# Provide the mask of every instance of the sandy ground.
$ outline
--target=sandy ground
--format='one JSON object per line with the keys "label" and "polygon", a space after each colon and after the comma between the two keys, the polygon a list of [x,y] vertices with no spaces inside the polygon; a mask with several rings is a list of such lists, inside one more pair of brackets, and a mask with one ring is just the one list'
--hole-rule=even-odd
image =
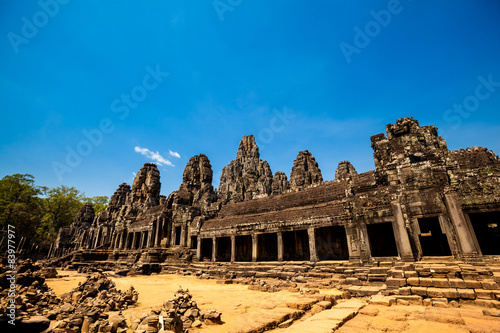
{"label": "sandy ground", "polygon": [[[204,326],[200,329],[193,330],[193,332],[216,332],[220,333],[235,332],[247,332],[253,329],[257,329],[296,311],[287,307],[288,303],[304,303],[304,297],[298,293],[283,291],[272,293],[248,290],[248,286],[235,284],[231,285],[217,284],[215,280],[201,280],[191,276],[180,276],[168,274],[169,275],[160,275],[125,277],[112,278],[119,290],[127,290],[132,284],[139,293],[138,307],[129,309],[122,312],[130,322],[144,313],[148,313],[153,308],[160,308],[164,301],[172,297],[179,286],[190,291],[199,308],[203,310],[214,309],[222,313],[223,325]],[[60,271],[59,275],[70,275],[67,277],[47,280],[47,284],[59,296],[77,286],[79,281],[85,281],[85,275],[70,271]],[[330,294],[338,294],[339,290],[334,289],[330,290],[322,290],[321,293]]]}
{"label": "sandy ground", "polygon": [[[246,285],[229,285],[217,284],[215,280],[201,280],[191,276],[163,275],[120,277],[113,278],[119,290],[127,290],[132,284],[139,293],[139,302],[137,307],[126,310],[123,313],[130,322],[144,313],[148,313],[153,308],[160,308],[163,302],[172,297],[179,286],[190,291],[201,310],[215,309],[222,313],[223,325],[204,326],[200,329],[189,330],[193,332],[216,332],[220,333],[237,332],[247,332],[267,326],[272,326],[274,322],[281,322],[280,318],[297,311],[288,307],[290,303],[297,304],[310,301],[310,297],[287,291],[271,293],[248,290]],[[368,305],[353,319],[345,324],[337,331],[341,333],[372,332],[407,332],[411,333],[436,332],[442,333],[461,332],[500,332],[500,318],[484,316],[481,307],[466,305],[458,309],[452,308],[438,308],[418,306],[391,306],[391,307]],[[47,280],[47,283],[55,292],[59,296],[77,286],[79,281],[85,281],[85,276],[72,271],[60,271],[59,275],[68,275],[68,277]],[[337,294],[338,290],[320,290],[325,294]],[[286,329],[277,329],[276,332],[286,332]],[[307,313],[301,320],[311,316]]]}
{"label": "sandy ground", "polygon": [[464,305],[459,308],[442,308],[418,306],[392,306],[368,305],[353,319],[344,324],[337,332],[342,333],[368,333],[389,332],[428,333],[491,333],[500,332],[500,318],[488,316],[484,316],[482,312],[484,308],[471,305]]}

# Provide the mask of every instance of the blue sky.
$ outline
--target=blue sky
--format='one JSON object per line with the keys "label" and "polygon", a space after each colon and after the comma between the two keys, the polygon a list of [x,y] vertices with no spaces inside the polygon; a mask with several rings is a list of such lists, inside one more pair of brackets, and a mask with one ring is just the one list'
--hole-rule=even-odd
{"label": "blue sky", "polygon": [[500,1],[408,1],[250,1],[246,0],[194,1],[85,1],[69,0],[15,1],[0,0],[0,109],[2,113],[0,137],[0,176],[16,173],[33,173],[37,184],[54,187],[61,185],[74,186],[88,196],[111,195],[121,182],[132,183],[134,175],[144,163],[154,160],[160,163],[162,194],[167,195],[179,187],[185,165],[191,156],[204,152],[209,157],[214,171],[214,186],[218,186],[221,168],[235,158],[239,141],[243,135],[255,134],[263,159],[268,161],[273,172],[282,171],[289,175],[298,151],[308,149],[316,157],[325,180],[333,180],[338,161],[350,160],[359,173],[374,169],[370,136],[386,131],[384,126],[403,116],[413,116],[423,125],[436,125],[451,149],[484,145],[498,154],[500,147]]}

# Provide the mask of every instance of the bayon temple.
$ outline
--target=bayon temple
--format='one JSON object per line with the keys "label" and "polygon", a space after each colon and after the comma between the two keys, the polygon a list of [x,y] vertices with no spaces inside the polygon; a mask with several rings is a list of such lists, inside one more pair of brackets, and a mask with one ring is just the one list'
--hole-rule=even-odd
{"label": "bayon temple", "polygon": [[314,263],[340,261],[360,265],[383,261],[412,262],[439,257],[472,262],[500,254],[500,160],[491,150],[478,147],[450,151],[434,126],[421,126],[414,118],[403,118],[386,126],[386,133],[371,136],[375,170],[358,174],[350,161],[339,162],[334,180],[324,180],[317,162],[310,151],[300,151],[293,163],[290,177],[280,171],[273,174],[268,163],[261,158],[253,136],[244,136],[239,144],[235,159],[223,168],[218,190],[212,186],[213,171],[208,157],[203,154],[191,157],[185,168],[181,186],[167,197],[160,195],[160,172],[155,164],[147,163],[138,172],[132,185],[121,184],[110,199],[108,208],[96,215],[90,203],[83,206],[70,227],[61,229],[48,257],[54,262],[70,264],[73,268],[100,263],[118,269],[122,267],[140,267],[145,271],[159,271],[171,262],[200,263],[218,263],[301,262]]}

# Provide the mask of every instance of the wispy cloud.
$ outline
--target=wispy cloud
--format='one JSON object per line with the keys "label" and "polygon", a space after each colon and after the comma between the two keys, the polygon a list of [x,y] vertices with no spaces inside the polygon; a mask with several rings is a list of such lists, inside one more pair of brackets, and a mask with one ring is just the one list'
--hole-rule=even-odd
{"label": "wispy cloud", "polygon": [[137,152],[156,162],[158,164],[163,166],[164,165],[168,165],[174,167],[174,166],[170,161],[166,159],[157,152],[152,151],[146,148],[142,148],[137,146],[133,149]]}
{"label": "wispy cloud", "polygon": [[180,157],[179,153],[171,151],[170,149],[169,151],[169,155],[177,158],[181,158]]}

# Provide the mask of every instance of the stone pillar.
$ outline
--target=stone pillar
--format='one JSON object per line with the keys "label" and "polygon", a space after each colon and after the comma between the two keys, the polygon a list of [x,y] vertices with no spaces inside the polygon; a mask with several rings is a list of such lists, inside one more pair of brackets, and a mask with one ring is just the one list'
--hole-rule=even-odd
{"label": "stone pillar", "polygon": [[464,258],[477,258],[479,255],[479,253],[475,246],[474,241],[467,223],[465,216],[461,207],[458,200],[456,193],[446,193],[445,196],[446,205],[453,225],[456,231],[457,236],[461,247]]}
{"label": "stone pillar", "polygon": [[309,228],[308,231],[309,244],[310,254],[310,261],[314,261],[312,262],[318,261],[317,253],[316,249],[315,234],[315,229],[313,228]]}
{"label": "stone pillar", "polygon": [[235,239],[235,235],[231,235],[230,237],[231,241],[231,262],[233,263],[235,262],[236,252]]}
{"label": "stone pillar", "polygon": [[187,228],[184,224],[181,228],[180,242],[180,246],[185,247],[186,247],[186,240]]}
{"label": "stone pillar", "polygon": [[256,234],[252,234],[252,262],[256,262],[258,257],[258,235]]}
{"label": "stone pillar", "polygon": [[94,243],[93,248],[97,248],[98,246],[99,241],[101,233],[101,229],[99,227],[97,234],[95,238],[95,242]]}
{"label": "stone pillar", "polygon": [[156,233],[155,240],[155,245],[156,247],[160,247],[161,245],[161,236],[162,232],[163,218],[158,218],[157,223]]}
{"label": "stone pillar", "polygon": [[211,238],[213,243],[212,248],[212,262],[215,262],[216,261],[217,247],[217,240],[215,236]]}
{"label": "stone pillar", "polygon": [[49,250],[47,257],[47,258],[51,258],[53,247],[53,243],[52,243]]}
{"label": "stone pillar", "polygon": [[142,249],[143,248],[144,238],[144,232],[139,232],[139,249]]}
{"label": "stone pillar", "polygon": [[151,230],[151,232],[149,231],[147,231],[147,238],[146,247],[149,248],[153,246],[154,246],[154,235],[153,231],[155,230]]}
{"label": "stone pillar", "polygon": [[349,259],[351,261],[357,261],[361,260],[361,253],[359,247],[359,238],[357,234],[357,231],[355,227],[351,225],[345,227],[348,247]]}
{"label": "stone pillar", "polygon": [[282,232],[278,232],[277,235],[278,257],[278,261],[283,261],[283,257],[284,249],[283,243]]}
{"label": "stone pillar", "polygon": [[172,223],[173,222],[169,221],[171,223],[165,224],[165,222],[164,220],[163,227],[163,228],[167,228],[166,233],[167,237],[166,244],[167,247],[170,246],[171,240],[171,235]]}
{"label": "stone pillar", "polygon": [[202,238],[201,240],[201,235],[198,235],[197,239],[197,243],[196,254],[198,261],[201,261],[201,244]]}
{"label": "stone pillar", "polygon": [[176,234],[176,228],[173,224],[171,228],[170,247],[171,246],[175,246]]}
{"label": "stone pillar", "polygon": [[414,261],[413,253],[411,247],[410,241],[406,229],[405,222],[400,202],[394,201],[392,205],[394,217],[394,221],[392,224],[398,252],[403,262],[404,261]]}

